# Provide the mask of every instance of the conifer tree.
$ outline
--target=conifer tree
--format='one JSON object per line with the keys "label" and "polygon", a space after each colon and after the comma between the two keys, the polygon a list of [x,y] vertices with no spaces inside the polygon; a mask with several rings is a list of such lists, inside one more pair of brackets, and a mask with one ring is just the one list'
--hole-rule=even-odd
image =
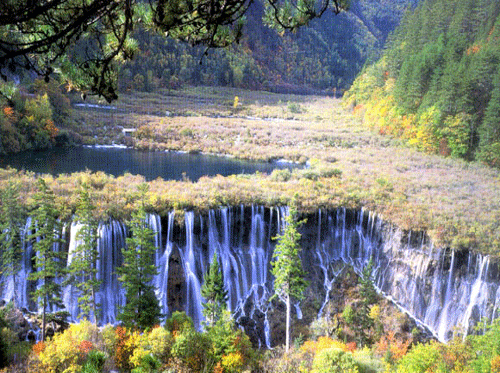
{"label": "conifer tree", "polygon": [[9,181],[5,190],[0,192],[1,207],[0,210],[0,247],[1,259],[0,274],[5,277],[12,276],[14,291],[13,298],[14,306],[16,305],[17,291],[16,280],[18,272],[21,268],[22,254],[22,240],[21,236],[22,218],[22,210],[19,201],[19,187],[11,181]]}
{"label": "conifer tree", "polygon": [[36,270],[29,275],[29,280],[38,282],[37,289],[32,293],[33,300],[40,306],[42,313],[42,332],[41,339],[45,340],[45,329],[47,308],[51,305],[62,307],[61,292],[61,286],[56,280],[64,273],[65,269],[64,253],[58,250],[57,244],[61,242],[60,238],[62,225],[58,219],[59,213],[56,207],[55,198],[54,194],[45,183],[44,179],[40,178],[37,183],[38,190],[33,197],[37,208],[31,212],[32,222],[31,227],[32,233],[29,237],[33,242],[33,248],[36,253],[34,269]]}
{"label": "conifer tree", "polygon": [[126,292],[126,303],[117,318],[123,322],[125,326],[143,329],[154,326],[159,323],[161,315],[159,303],[154,291],[154,287],[152,283],[153,278],[157,273],[154,261],[155,248],[154,241],[154,232],[148,225],[146,219],[146,208],[145,203],[148,190],[148,185],[144,183],[138,187],[140,195],[139,205],[136,211],[132,213],[132,218],[129,224],[133,236],[127,239],[127,246],[123,251],[123,265],[118,270],[119,278]]}
{"label": "conifer tree", "polygon": [[218,262],[216,253],[214,253],[213,259],[208,271],[204,277],[204,282],[201,289],[201,294],[205,299],[206,301],[203,305],[203,314],[206,320],[207,326],[213,326],[222,316],[223,312],[226,308],[227,296],[227,291],[225,291],[223,273]]}
{"label": "conifer tree", "polygon": [[69,267],[69,282],[77,288],[80,292],[78,299],[81,315],[92,316],[96,325],[97,321],[97,314],[96,293],[98,292],[101,282],[98,278],[98,272],[97,263],[99,255],[97,244],[97,236],[98,222],[93,213],[95,209],[88,184],[84,183],[80,186],[78,204],[75,219],[75,223],[81,224],[75,238],[79,243],[74,251],[71,263]]}
{"label": "conifer tree", "polygon": [[374,304],[377,300],[377,295],[375,287],[374,287],[372,278],[373,262],[371,258],[368,263],[364,268],[361,274],[359,282],[360,282],[360,290],[361,304],[355,315],[353,322],[353,326],[356,331],[358,341],[360,345],[365,345],[369,343],[369,337],[367,331],[373,326],[374,322],[370,317],[370,306]]}
{"label": "conifer tree", "polygon": [[290,342],[291,298],[302,300],[304,296],[304,291],[307,287],[309,283],[305,279],[306,274],[302,267],[302,263],[299,255],[301,249],[299,242],[301,235],[297,229],[302,222],[296,222],[296,212],[292,209],[286,219],[286,225],[283,233],[277,237],[278,243],[273,253],[272,272],[275,279],[274,286],[275,296],[278,296],[286,305],[286,351],[289,352]]}

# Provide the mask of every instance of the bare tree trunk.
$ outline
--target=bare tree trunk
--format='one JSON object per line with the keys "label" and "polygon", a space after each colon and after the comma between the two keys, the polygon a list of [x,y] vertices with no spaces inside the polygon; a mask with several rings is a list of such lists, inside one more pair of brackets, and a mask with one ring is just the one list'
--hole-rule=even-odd
{"label": "bare tree trunk", "polygon": [[96,299],[95,290],[93,286],[92,287],[91,291],[92,305],[92,309],[94,321],[94,325],[97,326],[97,318]]}
{"label": "bare tree trunk", "polygon": [[45,296],[43,302],[42,319],[41,338],[41,339],[44,343],[45,339],[45,335],[46,317],[46,300]]}
{"label": "bare tree trunk", "polygon": [[288,293],[286,296],[286,352],[289,352],[290,346],[290,327],[291,309],[291,303],[290,296]]}

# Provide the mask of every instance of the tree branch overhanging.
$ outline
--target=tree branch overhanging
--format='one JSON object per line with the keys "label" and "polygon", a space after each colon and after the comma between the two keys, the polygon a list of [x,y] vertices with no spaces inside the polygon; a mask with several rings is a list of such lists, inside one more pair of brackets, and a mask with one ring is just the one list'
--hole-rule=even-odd
{"label": "tree branch overhanging", "polygon": [[[116,99],[116,62],[133,57],[133,53],[128,46],[135,23],[141,23],[171,37],[197,45],[201,44],[211,48],[226,47],[240,40],[244,16],[255,0],[149,0],[149,4],[139,0],[43,0],[36,2],[32,0],[5,0],[0,10],[0,77],[7,79],[19,68],[32,71],[48,80],[54,72],[62,73],[72,86],[86,93],[102,96],[109,101]],[[348,7],[348,0],[263,0],[272,15],[270,25],[278,29],[294,30],[308,23],[311,19],[319,17],[330,8],[336,13]]]}

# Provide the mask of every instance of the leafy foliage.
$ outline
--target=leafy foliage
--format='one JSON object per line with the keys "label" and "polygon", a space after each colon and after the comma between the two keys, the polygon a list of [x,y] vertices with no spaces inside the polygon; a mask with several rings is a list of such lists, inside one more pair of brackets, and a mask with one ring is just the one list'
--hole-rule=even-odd
{"label": "leafy foliage", "polygon": [[313,368],[311,372],[316,373],[335,373],[339,372],[344,373],[358,373],[359,371],[356,363],[354,359],[351,354],[340,349],[335,348],[331,348],[320,351],[315,357],[313,363]]}

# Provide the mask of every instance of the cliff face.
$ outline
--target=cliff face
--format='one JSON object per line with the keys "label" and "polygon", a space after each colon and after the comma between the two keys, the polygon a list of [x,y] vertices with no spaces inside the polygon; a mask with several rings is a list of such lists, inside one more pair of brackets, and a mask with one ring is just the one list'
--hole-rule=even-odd
{"label": "cliff face", "polygon": [[[491,320],[497,316],[500,299],[498,265],[488,257],[466,252],[455,252],[434,247],[423,232],[404,232],[370,212],[340,209],[333,211],[321,211],[306,217],[307,221],[302,227],[303,266],[308,271],[311,284],[307,294],[315,299],[316,308],[308,307],[304,320],[321,315],[328,300],[335,295],[334,282],[345,266],[351,266],[359,273],[372,257],[375,265],[373,275],[376,286],[380,291],[441,340],[447,340],[457,331],[470,334],[473,324],[484,317]],[[150,215],[150,225],[157,232],[156,243],[158,250],[155,258],[158,270],[155,282],[163,313],[184,309],[199,327],[202,320],[202,301],[200,288],[212,254],[217,252],[222,264],[226,286],[229,293],[228,307],[257,345],[271,346],[276,336],[279,321],[268,300],[272,290],[272,279],[269,271],[275,237],[281,229],[286,208],[267,208],[254,206],[214,209],[204,216],[186,212],[183,227],[176,224],[173,213],[164,218],[154,215]],[[103,284],[98,298],[101,305],[101,323],[114,323],[118,307],[125,300],[114,271],[121,261],[121,249],[125,243],[126,229],[122,223],[108,222],[100,225],[99,249],[101,254],[100,274]],[[26,274],[31,271],[31,247],[27,244],[21,274],[17,281],[17,292],[14,292],[12,279],[3,279],[2,298],[9,301],[16,294],[18,304],[35,311],[28,295],[33,286],[26,281]],[[69,285],[65,290],[64,302],[73,319],[78,316],[77,293]],[[74,232],[78,227],[72,224],[68,242],[69,252],[76,243]],[[295,307],[297,318],[302,319],[301,304]]]}

